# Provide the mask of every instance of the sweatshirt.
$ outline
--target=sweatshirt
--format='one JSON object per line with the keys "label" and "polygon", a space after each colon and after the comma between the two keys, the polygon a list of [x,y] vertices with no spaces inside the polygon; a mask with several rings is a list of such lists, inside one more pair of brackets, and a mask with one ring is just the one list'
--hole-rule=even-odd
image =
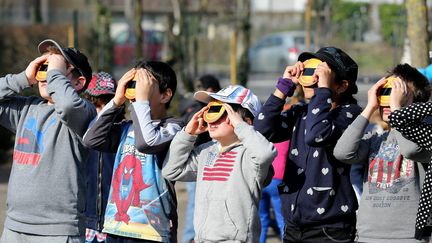
{"label": "sweatshirt", "polygon": [[[363,134],[369,123],[364,116],[358,116],[354,122],[347,128],[335,147],[334,154],[336,158],[346,163],[362,163],[367,164],[363,184],[363,191],[358,212],[357,228],[359,242],[419,242],[414,237],[414,227],[421,187],[421,179],[424,175],[423,165],[415,162],[429,163],[431,154],[405,138],[397,131],[393,129],[382,134],[374,133]],[[377,217],[381,220],[373,220]]]}
{"label": "sweatshirt", "polygon": [[122,113],[122,107],[117,107],[111,99],[98,115],[97,119],[89,128],[84,138],[85,144],[96,150],[106,152],[116,152],[109,196],[105,216],[103,232],[110,234],[124,237],[163,242],[176,242],[177,227],[176,198],[173,184],[163,178],[161,173],[164,159],[170,143],[175,134],[181,129],[182,123],[179,119],[167,118],[159,120],[152,120],[150,106],[148,101],[139,101],[132,103],[130,112],[132,120],[124,120],[120,122],[115,122]]}
{"label": "sweatshirt", "polygon": [[193,136],[182,130],[176,135],[170,147],[163,173],[167,179],[177,181],[196,181],[195,209],[194,216],[195,242],[259,242],[261,225],[258,211],[259,199],[272,162],[276,155],[276,151],[272,143],[268,142],[263,136],[254,130],[252,126],[242,122],[235,127],[234,131],[241,142],[234,144],[222,151],[219,143],[214,140],[193,148],[197,136]]}
{"label": "sweatshirt", "polygon": [[272,142],[278,142],[290,139],[290,144],[283,182],[279,187],[279,191],[282,204],[282,213],[287,227],[294,228],[319,228],[323,227],[336,228],[349,228],[355,225],[357,205],[356,197],[350,182],[350,166],[339,161],[333,156],[333,148],[343,131],[357,116],[362,109],[356,104],[343,104],[332,109],[332,91],[327,88],[314,88],[314,94],[308,105],[296,105],[286,111],[282,112],[285,101],[272,94],[263,106],[261,111],[254,123],[255,128]]}
{"label": "sweatshirt", "polygon": [[83,235],[85,228],[84,216],[85,202],[85,163],[88,153],[82,142],[82,138],[90,122],[96,114],[96,110],[92,104],[79,96],[66,77],[58,70],[48,71],[47,80],[47,92],[55,103],[51,105],[44,99],[37,97],[24,97],[17,94],[30,86],[24,72],[17,75],[8,75],[0,80],[0,124],[16,134],[14,148],[12,169],[8,185],[7,208],[5,223],[5,227],[13,231],[39,235]]}

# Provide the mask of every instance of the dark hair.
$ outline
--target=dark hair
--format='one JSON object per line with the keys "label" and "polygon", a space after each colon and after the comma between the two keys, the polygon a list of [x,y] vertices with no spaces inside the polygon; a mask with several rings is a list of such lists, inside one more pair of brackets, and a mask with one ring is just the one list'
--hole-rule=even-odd
{"label": "dark hair", "polygon": [[243,107],[239,104],[237,104],[229,103],[229,104],[233,109],[235,112],[239,113],[244,121],[245,121],[245,118],[250,118],[252,122],[254,119],[254,115],[247,109]]}
{"label": "dark hair", "polygon": [[415,68],[406,63],[404,64],[398,64],[393,70],[389,72],[387,77],[394,76],[401,78],[404,82],[413,84],[414,90],[414,94],[413,101],[414,103],[419,102],[426,102],[429,100],[431,93],[431,87],[427,78],[422,74]]}
{"label": "dark hair", "polygon": [[145,69],[151,73],[156,79],[158,81],[160,94],[166,91],[167,89],[171,89],[172,93],[172,96],[170,100],[165,104],[165,108],[168,108],[172,99],[174,96],[176,90],[177,82],[176,75],[173,69],[167,64],[163,62],[155,61],[139,61],[135,66],[135,68],[141,68]]}
{"label": "dark hair", "polygon": [[93,96],[86,93],[83,94],[84,98],[88,100],[96,107],[102,107],[102,106],[107,104],[114,96],[113,94],[105,94],[97,96]]}
{"label": "dark hair", "polygon": [[200,89],[206,90],[210,88],[214,91],[211,92],[218,92],[221,88],[219,80],[214,76],[209,74],[205,74],[207,75],[204,75],[199,78],[198,79],[199,82],[197,84],[197,90],[202,90]]}

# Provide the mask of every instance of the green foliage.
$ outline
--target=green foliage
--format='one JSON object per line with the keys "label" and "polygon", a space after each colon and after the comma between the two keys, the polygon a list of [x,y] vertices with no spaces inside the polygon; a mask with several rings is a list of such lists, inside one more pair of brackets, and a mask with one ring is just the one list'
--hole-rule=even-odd
{"label": "green foliage", "polygon": [[381,32],[384,40],[390,43],[395,46],[401,46],[406,32],[406,10],[404,5],[398,4],[381,4],[379,8],[379,12],[381,24]]}
{"label": "green foliage", "polygon": [[346,40],[353,41],[361,41],[363,34],[367,31],[368,23],[368,18],[367,14],[368,4],[364,3],[348,2],[340,0],[336,0],[331,2],[331,18],[333,33],[338,33]]}

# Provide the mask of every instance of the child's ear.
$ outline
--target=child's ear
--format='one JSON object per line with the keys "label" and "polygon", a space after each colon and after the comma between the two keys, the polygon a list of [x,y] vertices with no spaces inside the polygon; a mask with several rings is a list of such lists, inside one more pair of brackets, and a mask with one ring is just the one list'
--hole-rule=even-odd
{"label": "child's ear", "polygon": [[338,86],[336,90],[337,94],[339,94],[343,93],[348,89],[349,83],[347,80],[342,80],[342,83]]}
{"label": "child's ear", "polygon": [[170,88],[166,88],[168,89],[162,93],[161,94],[161,101],[159,102],[164,103],[168,103],[173,95],[173,93],[171,89]]}
{"label": "child's ear", "polygon": [[86,78],[82,76],[81,76],[77,78],[77,80],[72,81],[74,84],[75,89],[79,91],[83,89],[85,85],[86,81]]}

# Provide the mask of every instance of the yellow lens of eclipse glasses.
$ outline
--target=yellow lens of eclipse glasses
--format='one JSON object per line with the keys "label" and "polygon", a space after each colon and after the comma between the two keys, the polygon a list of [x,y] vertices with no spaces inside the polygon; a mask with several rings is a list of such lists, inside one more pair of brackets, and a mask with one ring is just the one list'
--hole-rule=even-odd
{"label": "yellow lens of eclipse glasses", "polygon": [[303,62],[304,66],[304,70],[302,74],[301,74],[299,78],[299,82],[301,85],[306,87],[314,85],[319,80],[314,80],[313,77],[314,72],[317,67],[322,61],[316,58],[312,58]]}
{"label": "yellow lens of eclipse glasses", "polygon": [[380,106],[389,106],[390,100],[390,96],[392,88],[392,85],[393,81],[397,79],[397,78],[393,76],[386,78],[386,83],[380,88],[378,98],[377,96]]}
{"label": "yellow lens of eclipse glasses", "polygon": [[38,81],[45,81],[47,76],[48,61],[45,62],[41,65],[40,66],[36,74],[35,79]]}
{"label": "yellow lens of eclipse glasses", "polygon": [[222,102],[216,101],[212,101],[207,105],[208,109],[204,112],[203,117],[205,122],[206,121],[208,123],[212,123],[216,121],[222,117],[225,112],[225,108],[222,104]]}
{"label": "yellow lens of eclipse glasses", "polygon": [[137,77],[136,74],[135,74],[132,80],[128,82],[127,87],[126,85],[125,97],[130,100],[135,99],[135,94],[136,94],[135,90],[136,82]]}

